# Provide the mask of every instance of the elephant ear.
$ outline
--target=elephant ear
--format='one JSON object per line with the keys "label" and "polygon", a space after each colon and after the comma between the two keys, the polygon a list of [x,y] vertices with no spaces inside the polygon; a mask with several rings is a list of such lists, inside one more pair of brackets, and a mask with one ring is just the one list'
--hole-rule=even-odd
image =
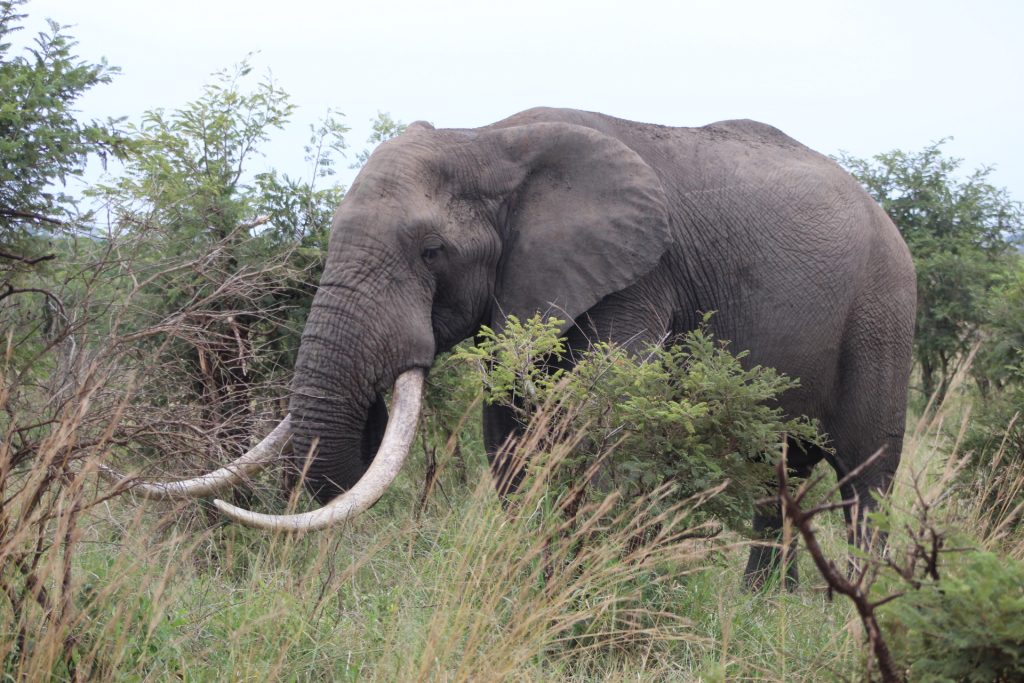
{"label": "elephant ear", "polygon": [[499,328],[510,314],[524,320],[538,312],[566,319],[566,327],[606,296],[630,286],[656,266],[670,242],[666,197],[659,178],[637,153],[618,140],[588,127],[563,123],[537,123],[492,131],[515,171],[511,173],[516,185],[508,197],[502,255],[495,288],[496,307],[491,322]]}

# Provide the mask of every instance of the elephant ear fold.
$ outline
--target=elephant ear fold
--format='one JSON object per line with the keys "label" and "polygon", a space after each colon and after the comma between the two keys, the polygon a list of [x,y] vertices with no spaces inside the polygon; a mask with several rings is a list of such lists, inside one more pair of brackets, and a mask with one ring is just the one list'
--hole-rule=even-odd
{"label": "elephant ear fold", "polygon": [[538,123],[491,131],[510,162],[515,186],[509,195],[503,239],[503,249],[495,290],[496,305],[491,322],[500,328],[508,315],[515,315],[523,321],[538,312],[566,320],[565,328],[606,296],[630,286],[656,266],[670,243],[666,197],[659,178],[637,153],[618,140],[593,129],[565,123]]}

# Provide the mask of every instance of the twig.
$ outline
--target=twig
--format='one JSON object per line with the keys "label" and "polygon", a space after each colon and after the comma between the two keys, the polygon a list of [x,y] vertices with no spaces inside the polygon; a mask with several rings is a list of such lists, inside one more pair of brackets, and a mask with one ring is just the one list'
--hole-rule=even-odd
{"label": "twig", "polygon": [[[822,505],[806,513],[800,508],[799,500],[806,491],[795,497],[789,491],[785,457],[777,465],[778,488],[783,516],[799,531],[805,542],[808,552],[832,591],[847,596],[854,604],[864,626],[884,683],[895,683],[902,680],[877,620],[875,610],[878,605],[870,601],[862,576],[866,575],[867,564],[856,582],[847,578],[834,562],[828,559],[819,543],[812,525],[813,516],[835,506]],[[844,483],[862,467],[846,476],[840,483]],[[879,450],[871,459],[881,455]]]}

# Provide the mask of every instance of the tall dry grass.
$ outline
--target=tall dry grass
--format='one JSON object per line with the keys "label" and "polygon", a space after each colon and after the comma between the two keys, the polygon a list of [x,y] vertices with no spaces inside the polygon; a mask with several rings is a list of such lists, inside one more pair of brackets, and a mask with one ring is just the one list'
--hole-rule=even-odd
{"label": "tall dry grass", "polygon": [[[80,450],[75,438],[103,376],[83,384],[29,463],[11,468],[7,439],[0,453],[6,495],[0,549],[0,577],[7,600],[2,610],[3,632],[15,635],[0,642],[0,658],[9,677],[30,680],[191,674],[286,679],[295,676],[296,657],[321,675],[355,674],[385,680],[492,680],[513,676],[543,662],[542,669],[584,660],[596,652],[656,651],[662,643],[704,641],[680,612],[656,607],[649,594],[697,569],[710,552],[720,549],[706,525],[693,521],[691,514],[705,499],[670,502],[667,487],[626,503],[614,495],[576,509],[574,492],[554,492],[547,484],[566,461],[580,435],[552,435],[550,412],[537,421],[517,447],[537,461],[528,487],[504,510],[486,478],[445,514],[418,522],[406,507],[400,526],[369,518],[348,528],[341,537],[262,536],[236,527],[193,528],[174,524],[187,508],[138,509],[95,484],[95,468],[106,456],[107,438],[116,431],[116,413],[107,432]],[[366,642],[365,619],[380,621],[379,650],[351,658]],[[396,600],[382,603],[373,582],[389,587]],[[327,654],[333,650],[350,653],[344,666]],[[363,593],[373,594],[376,606],[357,606]],[[216,634],[207,643],[192,640],[209,629]],[[571,500],[575,513],[564,513]]]}
{"label": "tall dry grass", "polygon": [[554,411],[546,411],[536,418],[515,448],[533,463],[526,487],[504,508],[494,503],[493,485],[484,479],[473,492],[470,513],[450,520],[460,553],[441,558],[426,571],[431,581],[427,592],[435,597],[414,649],[405,638],[396,639],[394,654],[383,659],[397,663],[384,677],[390,680],[505,680],[539,665],[538,673],[575,667],[581,660],[628,651],[656,654],[665,644],[677,642],[707,643],[683,612],[651,599],[649,595],[705,566],[711,552],[722,550],[714,525],[693,518],[702,503],[720,491],[721,487],[691,500],[673,501],[667,485],[627,502],[614,493],[578,508],[579,491],[552,489],[560,468],[566,467],[581,434],[566,434]]}
{"label": "tall dry grass", "polygon": [[[499,503],[483,462],[475,460],[465,489],[443,469],[454,454],[441,452],[439,481],[426,511],[418,515],[421,481],[413,466],[373,511],[341,530],[308,536],[266,535],[235,526],[192,524],[200,505],[141,506],[96,484],[95,467],[116,445],[117,401],[96,400],[109,385],[124,386],[113,364],[84,370],[32,460],[13,465],[9,437],[0,444],[3,502],[0,520],[0,663],[11,680],[573,680],[726,680],[803,681],[857,679],[866,659],[856,617],[845,604],[829,602],[821,580],[802,559],[803,586],[796,592],[742,592],[740,571],[747,546],[736,536],[715,536],[699,514],[702,498],[674,502],[664,488],[627,502],[614,494],[579,505],[579,492],[552,487],[580,435],[568,432],[552,410],[542,413],[516,447],[533,462],[528,484],[506,507]],[[911,428],[893,495],[894,504],[908,503],[915,484],[950,521],[974,531],[984,546],[1020,559],[1024,542],[1013,530],[1024,475],[996,454],[990,476],[965,487],[958,441],[970,416],[954,395]],[[839,514],[818,529],[833,558],[847,553]],[[101,414],[107,429],[94,430]]]}
{"label": "tall dry grass", "polygon": [[[908,433],[902,460],[889,498],[894,504],[906,509],[919,502],[943,512],[943,522],[962,531],[977,540],[979,547],[1001,553],[1018,560],[1024,559],[1024,536],[1020,532],[1020,523],[1024,516],[1024,461],[1009,454],[1009,439],[1022,415],[1017,412],[1006,426],[1003,438],[993,453],[978,454],[964,449],[963,444],[974,410],[967,384],[976,346],[951,380],[948,391],[940,402],[933,395]],[[969,467],[980,455],[984,457],[984,466]]]}

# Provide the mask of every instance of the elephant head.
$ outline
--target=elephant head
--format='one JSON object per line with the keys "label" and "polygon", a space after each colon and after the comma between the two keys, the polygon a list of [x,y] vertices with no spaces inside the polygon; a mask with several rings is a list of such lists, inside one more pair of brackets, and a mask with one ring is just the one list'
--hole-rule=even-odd
{"label": "elephant head", "polygon": [[[303,333],[293,381],[289,420],[261,445],[263,458],[249,454],[215,474],[185,482],[143,485],[141,491],[155,496],[203,494],[234,484],[240,473],[261,466],[277,452],[291,430],[293,469],[324,508],[310,513],[280,516],[254,514],[217,501],[222,511],[242,522],[272,528],[324,527],[369,507],[397,474],[413,440],[423,380],[436,355],[475,333],[485,323],[500,328],[508,314],[523,317],[550,310],[571,323],[601,299],[636,282],[658,264],[670,241],[665,194],[658,176],[637,154],[619,141],[592,128],[561,122],[518,122],[514,119],[479,130],[436,130],[428,124],[414,123],[404,134],[380,146],[366,163],[334,217],[324,272]],[[382,397],[394,386],[391,420]]]}

